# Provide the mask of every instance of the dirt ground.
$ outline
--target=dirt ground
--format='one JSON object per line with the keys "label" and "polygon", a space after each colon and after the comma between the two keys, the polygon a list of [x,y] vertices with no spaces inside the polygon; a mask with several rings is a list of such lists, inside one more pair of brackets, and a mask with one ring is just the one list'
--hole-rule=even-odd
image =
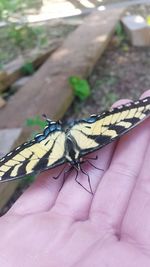
{"label": "dirt ground", "polygon": [[62,40],[62,39],[67,37],[68,34],[74,30],[74,29],[78,26],[74,25],[65,24],[65,21],[59,22],[59,21],[54,24],[52,23],[54,22],[47,22],[46,24],[40,25],[35,25],[31,27],[29,27],[26,25],[23,26],[17,31],[15,26],[10,26],[6,28],[0,28],[0,44],[1,42],[0,49],[0,70],[4,68],[5,68],[5,64],[6,64],[18,57],[19,57],[20,54],[24,56],[24,58],[28,60],[28,55],[32,49],[35,49],[40,52],[45,50],[45,51],[49,49],[50,45],[53,41]]}
{"label": "dirt ground", "polygon": [[67,114],[65,118],[70,119],[74,119],[78,118],[87,117],[91,114],[95,113],[97,114],[110,107],[112,103],[121,98],[137,99],[141,93],[150,88],[150,48],[136,48],[131,46],[127,43],[122,42],[122,43],[119,47],[115,45],[115,39],[112,39],[112,41],[103,55],[97,63],[93,71],[88,79],[91,87],[92,91],[91,97],[84,102],[80,102],[80,101],[76,99]]}
{"label": "dirt ground", "polygon": [[[119,36],[114,34],[112,39],[103,55],[97,63],[91,74],[88,78],[88,81],[91,87],[92,92],[91,97],[84,102],[80,102],[77,98],[74,102],[64,118],[64,121],[86,117],[94,113],[98,114],[107,109],[116,101],[121,98],[136,99],[142,94],[145,90],[150,89],[150,47],[139,48],[131,46],[125,34],[123,39]],[[137,5],[133,7],[130,7],[126,12],[126,14],[135,14],[143,16],[146,20],[150,13],[150,5]],[[116,0],[115,2],[120,2]]]}

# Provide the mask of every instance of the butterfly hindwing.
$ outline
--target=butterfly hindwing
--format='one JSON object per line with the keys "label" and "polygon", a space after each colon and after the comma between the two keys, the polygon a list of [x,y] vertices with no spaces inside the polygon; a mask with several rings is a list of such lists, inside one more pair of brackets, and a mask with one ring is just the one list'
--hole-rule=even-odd
{"label": "butterfly hindwing", "polygon": [[109,111],[104,112],[100,115],[92,115],[90,118],[81,120],[74,122],[74,125],[70,129],[70,136],[74,139],[77,146],[80,150],[80,155],[82,156],[88,153],[96,150],[106,145],[114,140],[118,138],[133,128],[150,115],[150,96],[141,100],[135,102],[131,102],[113,109]]}
{"label": "butterfly hindwing", "polygon": [[62,130],[60,124],[52,122],[47,126],[46,126],[43,133],[35,136],[34,140],[25,143],[19,147],[10,152],[4,157],[0,161],[0,177],[1,181],[12,180],[29,174],[34,173],[55,167],[65,162],[64,153],[65,155],[65,134]]}

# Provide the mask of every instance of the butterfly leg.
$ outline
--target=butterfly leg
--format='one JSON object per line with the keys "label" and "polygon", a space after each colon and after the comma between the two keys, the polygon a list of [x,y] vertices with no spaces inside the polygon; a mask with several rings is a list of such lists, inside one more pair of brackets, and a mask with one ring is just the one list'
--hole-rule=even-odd
{"label": "butterfly leg", "polygon": [[[59,192],[62,188],[65,182],[66,178],[66,176],[65,175],[73,170],[74,168],[72,165],[69,169],[64,171],[64,173],[62,184],[59,190]],[[62,169],[64,170],[64,168]],[[62,172],[61,171],[61,173],[62,173]]]}
{"label": "butterfly leg", "polygon": [[94,158],[87,157],[86,156],[84,161],[83,159],[83,163],[84,163],[88,162],[90,165],[96,169],[103,171],[105,170],[100,168],[99,168],[95,166],[95,165],[90,162],[90,160],[97,160],[98,158],[97,154]]}
{"label": "butterfly leg", "polygon": [[104,171],[105,170],[97,167],[88,160],[85,160],[84,163],[88,162],[91,166],[98,170]]}
{"label": "butterfly leg", "polygon": [[85,172],[81,167],[80,165],[80,169],[82,172],[83,173],[88,177],[88,181],[90,189],[90,191],[85,187],[77,180],[78,176],[78,174],[79,170],[75,168],[76,172],[75,181],[87,191],[88,193],[93,194],[92,188],[91,185],[90,178],[88,174],[88,173]]}
{"label": "butterfly leg", "polygon": [[58,179],[63,172],[66,167],[65,165],[63,169],[62,167],[62,169],[58,175],[56,176],[51,177],[54,179]]}
{"label": "butterfly leg", "polygon": [[97,154],[94,158],[86,157],[87,160],[97,160],[98,158]]}
{"label": "butterfly leg", "polygon": [[88,177],[88,181],[90,189],[89,193],[90,192],[92,195],[93,193],[93,192],[92,188],[89,174],[84,170],[83,170],[81,166],[80,167],[80,168],[82,172],[83,173]]}

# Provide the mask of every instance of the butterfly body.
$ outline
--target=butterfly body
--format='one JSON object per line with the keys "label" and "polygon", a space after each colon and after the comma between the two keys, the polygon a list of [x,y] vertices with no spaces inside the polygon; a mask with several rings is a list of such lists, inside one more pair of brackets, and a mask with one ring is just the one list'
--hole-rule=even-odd
{"label": "butterfly body", "polygon": [[34,139],[21,145],[0,159],[0,181],[7,181],[23,177],[28,174],[41,172],[42,171],[53,168],[65,163],[68,163],[78,169],[80,169],[80,164],[85,161],[83,158],[88,154],[101,148],[115,140],[116,140],[150,116],[150,96],[141,100],[135,102],[131,102],[113,109],[106,111],[99,115],[92,115],[88,118],[75,121],[64,128],[60,122],[55,122],[47,119],[47,126],[44,128],[43,133],[37,134]]}

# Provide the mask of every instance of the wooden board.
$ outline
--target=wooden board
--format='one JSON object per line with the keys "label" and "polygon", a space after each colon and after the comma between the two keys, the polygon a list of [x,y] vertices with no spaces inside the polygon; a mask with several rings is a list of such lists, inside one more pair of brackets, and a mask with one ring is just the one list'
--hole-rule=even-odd
{"label": "wooden board", "polygon": [[78,75],[85,77],[90,73],[98,59],[105,49],[112,35],[116,24],[120,18],[124,10],[125,9],[115,9],[117,10],[95,12],[86,18],[83,24],[77,28],[74,32],[70,34],[61,47],[57,49],[41,68],[35,73],[28,83],[11,98],[8,105],[0,112],[0,124],[2,128],[9,127],[21,127],[26,119],[38,114],[40,115],[46,113],[51,119],[57,119],[62,116],[70,105],[73,99],[73,94],[71,89],[68,84],[68,77],[71,75]]}
{"label": "wooden board", "polygon": [[0,109],[4,107],[5,106],[7,102],[0,96]]}

